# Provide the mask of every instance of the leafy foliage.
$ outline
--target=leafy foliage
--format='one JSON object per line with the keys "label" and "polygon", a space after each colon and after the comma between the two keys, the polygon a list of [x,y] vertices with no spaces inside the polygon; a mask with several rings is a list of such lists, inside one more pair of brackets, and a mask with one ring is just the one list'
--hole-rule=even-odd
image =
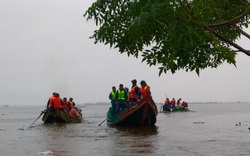
{"label": "leafy foliage", "polygon": [[194,71],[199,75],[200,70],[210,67],[215,68],[225,62],[236,65],[235,59],[236,51],[242,52],[250,56],[249,52],[238,45],[234,42],[242,35],[239,30],[244,27],[248,27],[249,21],[250,4],[248,0],[142,0],[97,0],[84,14],[87,20],[92,19],[100,26],[94,33],[92,37],[96,43],[100,42],[109,45],[114,48],[118,48],[120,53],[126,53],[130,56],[138,57],[140,54],[145,62],[150,66],[159,66],[159,75],[168,71],[174,73],[178,70]]}

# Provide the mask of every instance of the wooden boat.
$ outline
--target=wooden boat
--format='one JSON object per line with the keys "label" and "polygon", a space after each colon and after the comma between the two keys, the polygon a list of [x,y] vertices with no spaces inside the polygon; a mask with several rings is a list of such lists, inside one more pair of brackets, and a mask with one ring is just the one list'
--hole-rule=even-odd
{"label": "wooden boat", "polygon": [[107,114],[107,123],[108,125],[125,126],[151,126],[155,125],[157,118],[156,120],[157,112],[157,108],[152,98],[153,97],[148,96],[150,97],[146,97],[135,103],[130,106],[124,110],[112,116],[111,114],[112,110],[111,107],[109,110]]}
{"label": "wooden boat", "polygon": [[82,122],[82,115],[80,118],[76,118],[72,117],[67,113],[60,109],[47,109],[44,114],[42,120],[45,123],[43,124],[50,123],[78,123]]}
{"label": "wooden boat", "polygon": [[184,112],[189,111],[188,107],[179,107],[171,108],[170,106],[164,105],[162,107],[161,105],[161,110],[163,110],[163,112],[175,112],[180,111]]}

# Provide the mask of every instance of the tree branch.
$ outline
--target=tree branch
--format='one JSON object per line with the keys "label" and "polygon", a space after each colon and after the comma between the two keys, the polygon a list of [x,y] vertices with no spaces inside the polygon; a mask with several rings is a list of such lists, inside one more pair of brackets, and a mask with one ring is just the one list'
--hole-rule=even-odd
{"label": "tree branch", "polygon": [[240,33],[242,34],[249,39],[250,39],[250,35],[241,29],[240,27],[236,26],[236,30]]}
{"label": "tree branch", "polygon": [[207,30],[216,36],[216,37],[232,46],[239,50],[241,52],[242,52],[247,55],[250,56],[250,50],[247,50],[243,48],[237,44],[226,38],[221,35],[215,31],[211,29],[207,26],[204,26],[206,30]]}
{"label": "tree branch", "polygon": [[234,18],[230,20],[225,21],[220,23],[208,25],[209,28],[212,28],[219,27],[234,23],[238,22],[240,19],[248,15],[245,13],[240,15],[239,15]]}

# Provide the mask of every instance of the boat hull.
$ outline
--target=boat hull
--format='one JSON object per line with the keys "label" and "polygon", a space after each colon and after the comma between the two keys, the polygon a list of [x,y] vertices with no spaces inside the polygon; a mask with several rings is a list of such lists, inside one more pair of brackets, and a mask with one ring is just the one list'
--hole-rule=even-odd
{"label": "boat hull", "polygon": [[185,112],[190,110],[186,107],[187,108],[183,107],[178,107],[172,108],[168,106],[164,105],[162,107],[163,112],[176,112],[178,111]]}
{"label": "boat hull", "polygon": [[108,125],[123,126],[133,126],[131,127],[140,126],[154,126],[157,120],[156,115],[157,117],[157,108],[152,98],[151,97],[147,97],[137,102],[131,106],[113,116],[111,116],[111,109],[108,111],[107,116],[107,123]]}
{"label": "boat hull", "polygon": [[43,116],[42,121],[45,123],[43,124],[52,123],[78,123],[82,122],[82,117],[80,118],[76,118],[72,117],[68,114],[62,110],[60,109],[47,109]]}

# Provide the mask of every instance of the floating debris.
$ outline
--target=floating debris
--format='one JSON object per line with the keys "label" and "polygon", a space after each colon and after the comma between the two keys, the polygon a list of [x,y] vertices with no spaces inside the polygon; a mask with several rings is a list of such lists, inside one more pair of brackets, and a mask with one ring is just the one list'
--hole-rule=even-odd
{"label": "floating debris", "polygon": [[193,122],[193,124],[204,124],[206,122]]}
{"label": "floating debris", "polygon": [[52,155],[54,153],[51,151],[43,151],[45,152],[41,152],[38,154],[43,155]]}

